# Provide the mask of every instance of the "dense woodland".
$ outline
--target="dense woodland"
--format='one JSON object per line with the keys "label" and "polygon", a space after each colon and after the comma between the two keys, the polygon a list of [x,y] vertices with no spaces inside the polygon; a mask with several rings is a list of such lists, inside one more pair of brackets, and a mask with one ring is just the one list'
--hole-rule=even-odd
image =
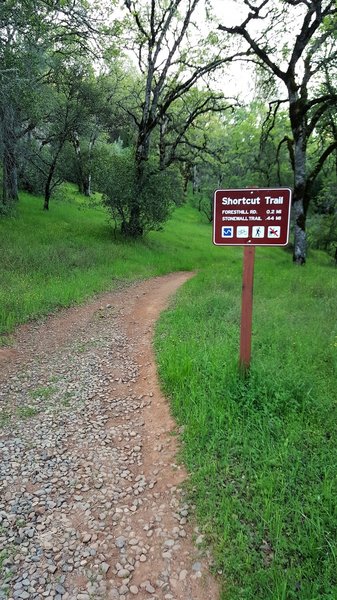
{"label": "dense woodland", "polygon": [[[0,7],[0,141],[2,190],[0,208],[2,219],[14,214],[20,189],[44,196],[44,209],[48,210],[61,183],[67,180],[76,183],[80,192],[105,204],[115,225],[124,236],[138,237],[162,226],[173,208],[189,195],[197,208],[211,221],[212,192],[216,187],[287,186],[293,187],[293,260],[300,265],[306,261],[307,242],[334,254],[337,246],[337,26],[337,5],[335,0],[268,0],[236,2],[236,24],[227,23],[222,3],[209,0],[108,0],[98,3],[81,0],[5,0]],[[250,80],[244,92],[240,82]]]}

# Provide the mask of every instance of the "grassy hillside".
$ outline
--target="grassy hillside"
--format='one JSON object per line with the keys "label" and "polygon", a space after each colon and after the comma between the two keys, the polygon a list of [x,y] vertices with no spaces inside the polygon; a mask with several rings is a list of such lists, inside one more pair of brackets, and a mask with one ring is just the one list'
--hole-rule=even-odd
{"label": "grassy hillside", "polygon": [[75,192],[73,187],[68,186],[63,189],[64,200],[53,200],[49,213],[42,210],[42,199],[21,193],[17,218],[0,220],[0,336],[9,332],[18,324],[47,313],[60,306],[68,306],[75,302],[80,302],[97,292],[113,288],[121,282],[144,278],[177,270],[189,270],[202,267],[225,258],[219,249],[210,244],[210,227],[202,223],[197,212],[188,207],[178,209],[172,219],[165,227],[165,231],[152,233],[142,241],[127,242],[115,239],[112,226],[108,221],[106,212],[101,208],[89,207],[80,195]]}
{"label": "grassy hillside", "polygon": [[163,315],[157,328],[156,346],[164,390],[171,399],[174,415],[184,428],[183,457],[191,474],[190,494],[209,542],[213,544],[217,571],[222,574],[223,598],[234,600],[332,600],[337,598],[337,515],[336,492],[337,487],[336,450],[337,417],[336,410],[337,326],[336,316],[337,272],[323,255],[312,257],[305,268],[294,267],[285,251],[265,248],[257,250],[253,336],[253,358],[250,378],[243,382],[238,375],[240,300],[240,269],[237,261],[207,269],[192,280],[180,291],[172,309]]}

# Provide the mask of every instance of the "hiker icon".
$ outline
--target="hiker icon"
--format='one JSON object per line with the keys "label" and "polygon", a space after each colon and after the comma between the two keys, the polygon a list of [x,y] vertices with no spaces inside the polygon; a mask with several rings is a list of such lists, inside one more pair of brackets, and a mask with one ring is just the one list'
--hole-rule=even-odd
{"label": "hiker icon", "polygon": [[252,231],[252,237],[255,238],[263,238],[265,234],[265,227],[263,226],[253,226]]}

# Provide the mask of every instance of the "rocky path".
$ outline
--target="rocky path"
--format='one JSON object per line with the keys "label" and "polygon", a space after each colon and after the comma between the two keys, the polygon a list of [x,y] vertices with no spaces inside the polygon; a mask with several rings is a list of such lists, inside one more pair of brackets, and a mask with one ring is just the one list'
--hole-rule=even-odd
{"label": "rocky path", "polygon": [[202,547],[202,535],[188,522],[192,508],[187,505],[180,485],[187,475],[180,464],[176,464],[177,441],[172,432],[176,427],[170,416],[168,406],[159,389],[151,346],[154,322],[174,291],[191,276],[180,273],[150,280],[113,293],[101,295],[92,303],[60,312],[39,323],[26,325],[18,330],[11,349],[0,350],[0,402],[2,426],[0,438],[0,599],[45,600],[123,600],[151,598],[155,600],[217,600],[219,595],[216,583],[208,573],[209,559]]}

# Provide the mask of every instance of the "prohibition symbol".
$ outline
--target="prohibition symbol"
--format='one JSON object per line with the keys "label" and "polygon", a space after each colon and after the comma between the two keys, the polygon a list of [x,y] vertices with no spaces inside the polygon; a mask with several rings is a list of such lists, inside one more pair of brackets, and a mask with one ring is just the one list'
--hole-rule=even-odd
{"label": "prohibition symbol", "polygon": [[268,238],[280,238],[280,233],[281,231],[280,226],[269,226],[268,229]]}

